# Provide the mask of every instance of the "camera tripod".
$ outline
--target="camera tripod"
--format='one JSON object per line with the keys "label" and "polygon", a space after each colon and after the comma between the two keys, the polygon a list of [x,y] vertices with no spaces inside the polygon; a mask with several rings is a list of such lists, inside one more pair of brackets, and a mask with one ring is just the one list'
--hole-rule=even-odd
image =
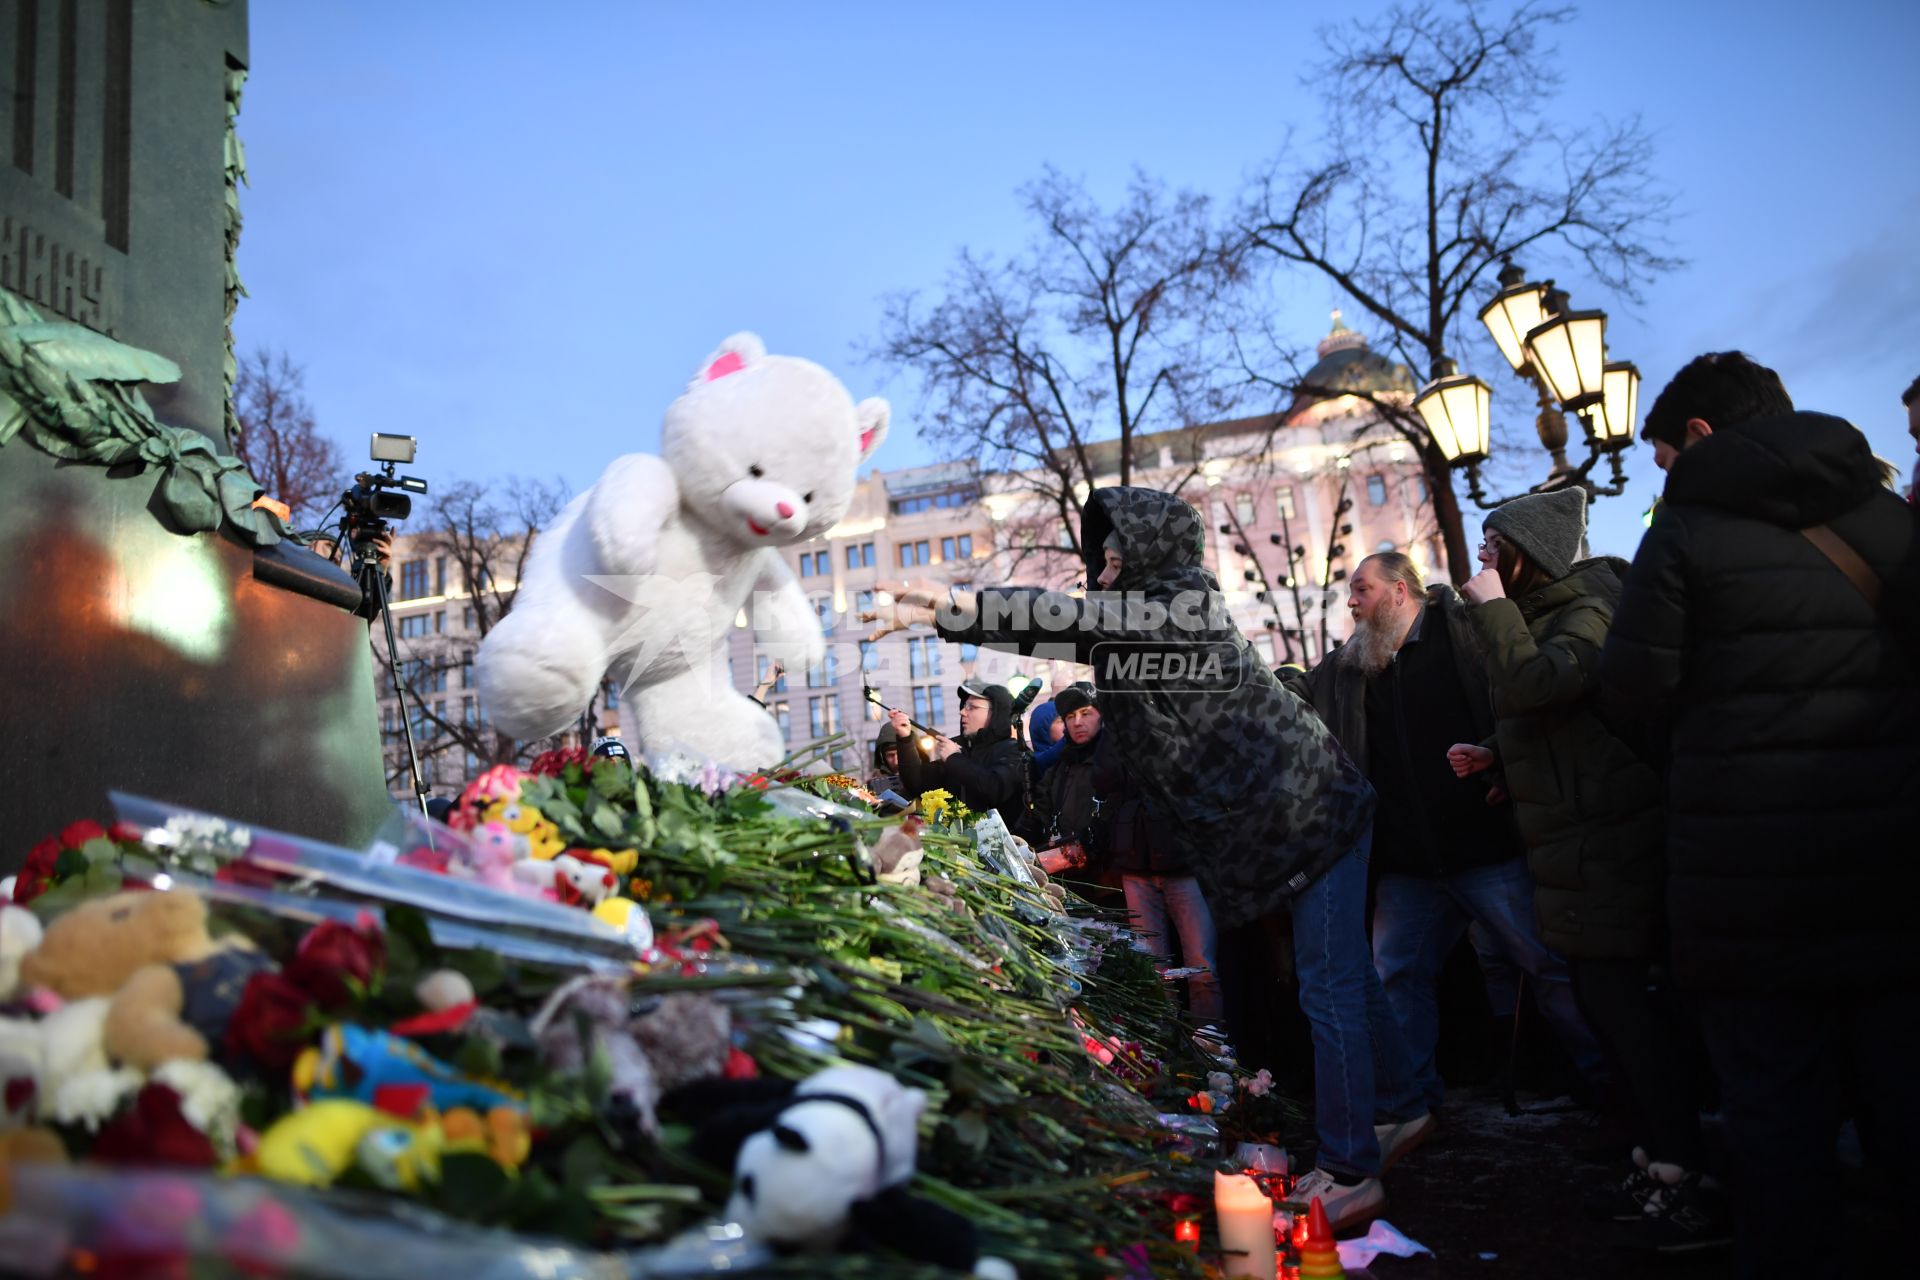
{"label": "camera tripod", "polygon": [[[432,789],[423,777],[407,709],[405,687],[401,679],[396,636],[391,616],[385,575],[372,548],[372,539],[380,531],[350,530],[350,518],[341,522],[337,547],[351,548],[352,564],[350,572],[360,584],[364,600],[371,599],[385,629],[388,666],[398,704],[399,717],[412,785],[423,817],[428,817],[427,801]],[[420,699],[416,693],[414,701],[418,706]]]}

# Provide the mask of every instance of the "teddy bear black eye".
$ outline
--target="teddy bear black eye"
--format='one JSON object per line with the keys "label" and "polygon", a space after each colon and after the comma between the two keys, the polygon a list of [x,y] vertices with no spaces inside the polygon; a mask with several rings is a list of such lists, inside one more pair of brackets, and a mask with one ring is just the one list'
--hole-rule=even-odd
{"label": "teddy bear black eye", "polygon": [[765,474],[763,468],[756,464],[749,466],[749,473],[752,478],[762,478]]}
{"label": "teddy bear black eye", "polygon": [[810,504],[814,498],[814,493],[810,491],[802,496],[804,501]]}
{"label": "teddy bear black eye", "polygon": [[740,1188],[741,1194],[748,1204],[755,1204],[756,1192],[755,1180],[752,1174],[747,1174],[741,1179]]}

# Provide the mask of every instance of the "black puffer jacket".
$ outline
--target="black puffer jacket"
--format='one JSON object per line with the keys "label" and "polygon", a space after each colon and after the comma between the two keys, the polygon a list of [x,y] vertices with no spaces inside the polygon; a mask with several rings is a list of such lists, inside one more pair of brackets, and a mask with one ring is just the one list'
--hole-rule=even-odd
{"label": "black puffer jacket", "polygon": [[[1803,412],[1719,430],[1675,460],[1659,512],[1632,565],[1603,658],[1606,686],[1671,716],[1669,911],[1676,971],[1682,981],[1705,990],[1760,992],[1920,985],[1920,666],[1913,612],[1920,599],[1920,559],[1914,511],[1885,489],[1865,438],[1841,419]],[[1880,614],[1800,529],[1825,523],[1871,565],[1886,587]]]}
{"label": "black puffer jacket", "polygon": [[976,814],[996,809],[1010,827],[1023,819],[1027,808],[1028,752],[1012,736],[1012,695],[1004,687],[994,686],[987,691],[991,714],[987,725],[975,734],[957,737],[963,751],[939,761],[923,757],[916,737],[901,744],[900,758],[902,794],[911,800],[926,791],[943,789]]}
{"label": "black puffer jacket", "polygon": [[1544,941],[1563,956],[1591,959],[1646,959],[1658,954],[1662,934],[1665,822],[1659,778],[1622,735],[1602,717],[1598,704],[1599,661],[1621,588],[1622,561],[1606,558],[1577,563],[1567,574],[1517,600],[1493,599],[1468,610],[1487,656],[1500,762],[1525,844]]}
{"label": "black puffer jacket", "polygon": [[1066,740],[1066,748],[1037,791],[1031,826],[1046,847],[1075,842],[1083,847],[1090,870],[1116,884],[1122,875],[1184,876],[1190,874],[1164,821],[1128,775],[1116,736],[1105,730],[1083,745]]}
{"label": "black puffer jacket", "polygon": [[[1113,487],[1094,490],[1083,509],[1081,537],[1090,582],[1098,579],[1106,539],[1117,532],[1125,566],[1113,592],[1094,592],[1083,598],[1035,588],[983,589],[971,618],[942,608],[938,627],[944,638],[1093,664],[1105,733],[1115,735],[1131,776],[1165,816],[1222,929],[1245,923],[1287,903],[1355,845],[1372,821],[1373,791],[1315,714],[1262,665],[1230,619],[1216,578],[1203,566],[1204,527],[1196,510],[1175,495],[1143,488]],[[1219,673],[1191,679],[1166,679],[1174,655],[1199,658]],[[1155,657],[1155,664],[1127,660],[1142,653]]]}

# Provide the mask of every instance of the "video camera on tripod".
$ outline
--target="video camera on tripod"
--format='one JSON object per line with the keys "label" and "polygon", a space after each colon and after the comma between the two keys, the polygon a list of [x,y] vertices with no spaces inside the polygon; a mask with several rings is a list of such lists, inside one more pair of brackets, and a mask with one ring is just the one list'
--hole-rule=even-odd
{"label": "video camera on tripod", "polygon": [[411,436],[374,432],[371,437],[370,458],[381,466],[378,473],[357,473],[354,486],[343,494],[340,504],[344,511],[339,527],[337,546],[351,549],[353,574],[360,584],[362,593],[361,617],[382,619],[385,629],[387,662],[400,712],[399,717],[413,786],[424,815],[430,787],[423,779],[406,704],[406,691],[400,672],[400,658],[390,610],[386,576],[379,561],[374,541],[391,529],[390,521],[407,519],[411,512],[411,494],[428,492],[427,481],[418,477],[396,475],[397,465],[414,462],[417,441]]}
{"label": "video camera on tripod", "polygon": [[343,513],[340,528],[342,545],[351,544],[357,561],[366,559],[371,541],[390,528],[389,521],[406,519],[411,513],[411,495],[428,493],[427,481],[416,476],[396,476],[397,465],[414,462],[417,441],[411,436],[374,432],[371,437],[370,458],[381,465],[379,473],[363,472],[355,475],[355,483],[341,498]]}

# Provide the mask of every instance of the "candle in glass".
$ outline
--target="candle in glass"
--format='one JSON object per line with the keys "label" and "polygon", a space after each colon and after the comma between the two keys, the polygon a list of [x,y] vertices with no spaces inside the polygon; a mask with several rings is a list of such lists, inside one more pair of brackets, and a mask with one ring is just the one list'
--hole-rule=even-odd
{"label": "candle in glass", "polygon": [[1270,1280],[1275,1274],[1276,1255],[1273,1231],[1273,1204],[1247,1175],[1225,1175],[1215,1172],[1215,1203],[1219,1234],[1224,1256],[1223,1274],[1228,1277],[1257,1277],[1261,1280]]}

